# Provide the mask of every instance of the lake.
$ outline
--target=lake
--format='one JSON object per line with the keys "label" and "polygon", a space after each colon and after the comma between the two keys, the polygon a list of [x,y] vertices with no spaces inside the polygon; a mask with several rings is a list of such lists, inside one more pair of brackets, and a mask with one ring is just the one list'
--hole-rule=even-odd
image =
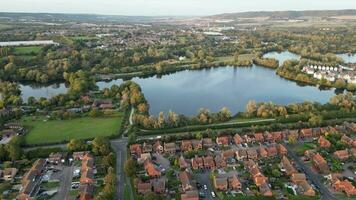
{"label": "lake", "polygon": [[[187,70],[178,72],[160,77],[155,76],[147,78],[133,78],[132,80],[138,83],[141,87],[150,105],[150,114],[157,114],[161,111],[167,112],[170,110],[187,115],[193,115],[197,113],[198,109],[203,107],[215,112],[225,106],[229,108],[234,114],[238,111],[244,111],[246,103],[250,100],[255,100],[259,102],[266,101],[271,101],[280,104],[288,104],[296,102],[313,101],[324,103],[328,101],[330,97],[334,95],[334,90],[320,90],[316,87],[312,86],[303,86],[299,85],[295,82],[284,79],[275,74],[274,70],[253,65],[252,67],[225,67],[197,70]],[[30,96],[41,97],[50,97],[60,93],[65,93],[67,89],[64,84],[41,87],[37,87],[21,85],[23,96],[25,100]],[[107,82],[101,81],[96,83],[100,89],[110,87],[114,84],[120,85],[124,80],[119,79]]]}
{"label": "lake", "polygon": [[345,61],[343,62],[350,63],[356,63],[356,54],[351,54],[353,55],[348,54],[344,53],[346,54],[338,54],[336,55],[340,57]]}

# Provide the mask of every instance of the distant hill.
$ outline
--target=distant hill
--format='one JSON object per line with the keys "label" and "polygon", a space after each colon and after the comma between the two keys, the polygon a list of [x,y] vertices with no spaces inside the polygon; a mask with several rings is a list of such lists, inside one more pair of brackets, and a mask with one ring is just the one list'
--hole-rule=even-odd
{"label": "distant hill", "polygon": [[209,18],[219,19],[223,19],[230,18],[228,19],[249,18],[259,18],[266,17],[272,19],[294,19],[310,17],[318,17],[325,18],[339,16],[356,16],[356,10],[354,9],[350,9],[348,10],[319,10],[297,11],[262,11],[250,12],[232,13],[228,13],[210,16]]}

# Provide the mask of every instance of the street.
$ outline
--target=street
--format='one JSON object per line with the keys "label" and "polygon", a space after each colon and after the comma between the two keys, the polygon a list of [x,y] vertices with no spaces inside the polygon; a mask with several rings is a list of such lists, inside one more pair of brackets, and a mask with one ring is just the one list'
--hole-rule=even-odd
{"label": "street", "polygon": [[112,140],[111,142],[111,145],[116,154],[117,159],[116,163],[117,169],[117,194],[118,200],[124,200],[124,187],[126,184],[124,169],[124,165],[127,158],[127,138],[123,138],[121,139]]}
{"label": "street", "polygon": [[338,200],[334,196],[324,185],[321,181],[322,177],[320,174],[316,174],[312,172],[310,168],[303,163],[293,150],[293,149],[290,148],[288,144],[284,144],[288,151],[288,154],[304,172],[307,176],[312,182],[315,186],[317,186],[321,194],[321,200]]}
{"label": "street", "polygon": [[71,166],[66,166],[64,167],[62,172],[63,176],[61,178],[60,188],[58,189],[58,193],[55,195],[53,199],[56,200],[68,200],[69,198],[69,192],[71,188],[71,184],[73,175],[74,166],[73,165]]}
{"label": "street", "polygon": [[[198,183],[200,184],[202,188],[198,191],[203,192],[204,192],[205,196],[204,200],[213,200],[216,198],[213,198],[211,193],[213,190],[210,179],[209,178],[210,171],[206,171],[204,172],[195,174],[194,176],[197,182]],[[207,190],[204,189],[203,185],[206,185],[207,186]]]}

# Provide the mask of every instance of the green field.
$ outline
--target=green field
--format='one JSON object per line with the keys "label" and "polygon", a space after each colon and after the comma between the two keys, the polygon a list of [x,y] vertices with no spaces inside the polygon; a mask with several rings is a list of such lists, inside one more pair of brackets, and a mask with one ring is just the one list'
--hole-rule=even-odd
{"label": "green field", "polygon": [[43,47],[37,46],[22,46],[20,47],[15,47],[13,51],[14,51],[14,54],[19,55],[26,55],[34,53],[37,54],[41,52],[42,48]]}
{"label": "green field", "polygon": [[119,113],[114,115],[110,117],[102,117],[94,118],[88,117],[78,118],[66,120],[47,120],[43,117],[39,117],[34,119],[34,117],[24,117],[21,122],[29,129],[29,133],[26,134],[25,138],[26,144],[31,145],[38,144],[53,143],[65,141],[68,141],[73,138],[78,139],[86,139],[93,138],[99,136],[111,136],[117,133],[122,122],[123,114]]}

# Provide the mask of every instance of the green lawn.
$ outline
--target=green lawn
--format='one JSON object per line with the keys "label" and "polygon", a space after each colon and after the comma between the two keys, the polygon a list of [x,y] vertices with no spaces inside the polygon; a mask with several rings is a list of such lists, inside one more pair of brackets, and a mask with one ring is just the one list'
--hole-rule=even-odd
{"label": "green lawn", "polygon": [[41,52],[42,48],[41,46],[21,46],[19,47],[15,47],[14,50],[14,54],[19,55],[26,55],[34,53],[37,54]]}
{"label": "green lawn", "polygon": [[30,130],[25,137],[26,144],[32,145],[37,144],[52,143],[64,141],[68,141],[73,138],[78,139],[86,139],[93,138],[97,136],[111,136],[117,133],[122,121],[123,116],[122,112],[114,115],[110,117],[101,117],[95,118],[85,117],[66,120],[52,120],[46,121],[44,117],[40,117],[35,119],[32,117],[24,117],[21,122]]}

